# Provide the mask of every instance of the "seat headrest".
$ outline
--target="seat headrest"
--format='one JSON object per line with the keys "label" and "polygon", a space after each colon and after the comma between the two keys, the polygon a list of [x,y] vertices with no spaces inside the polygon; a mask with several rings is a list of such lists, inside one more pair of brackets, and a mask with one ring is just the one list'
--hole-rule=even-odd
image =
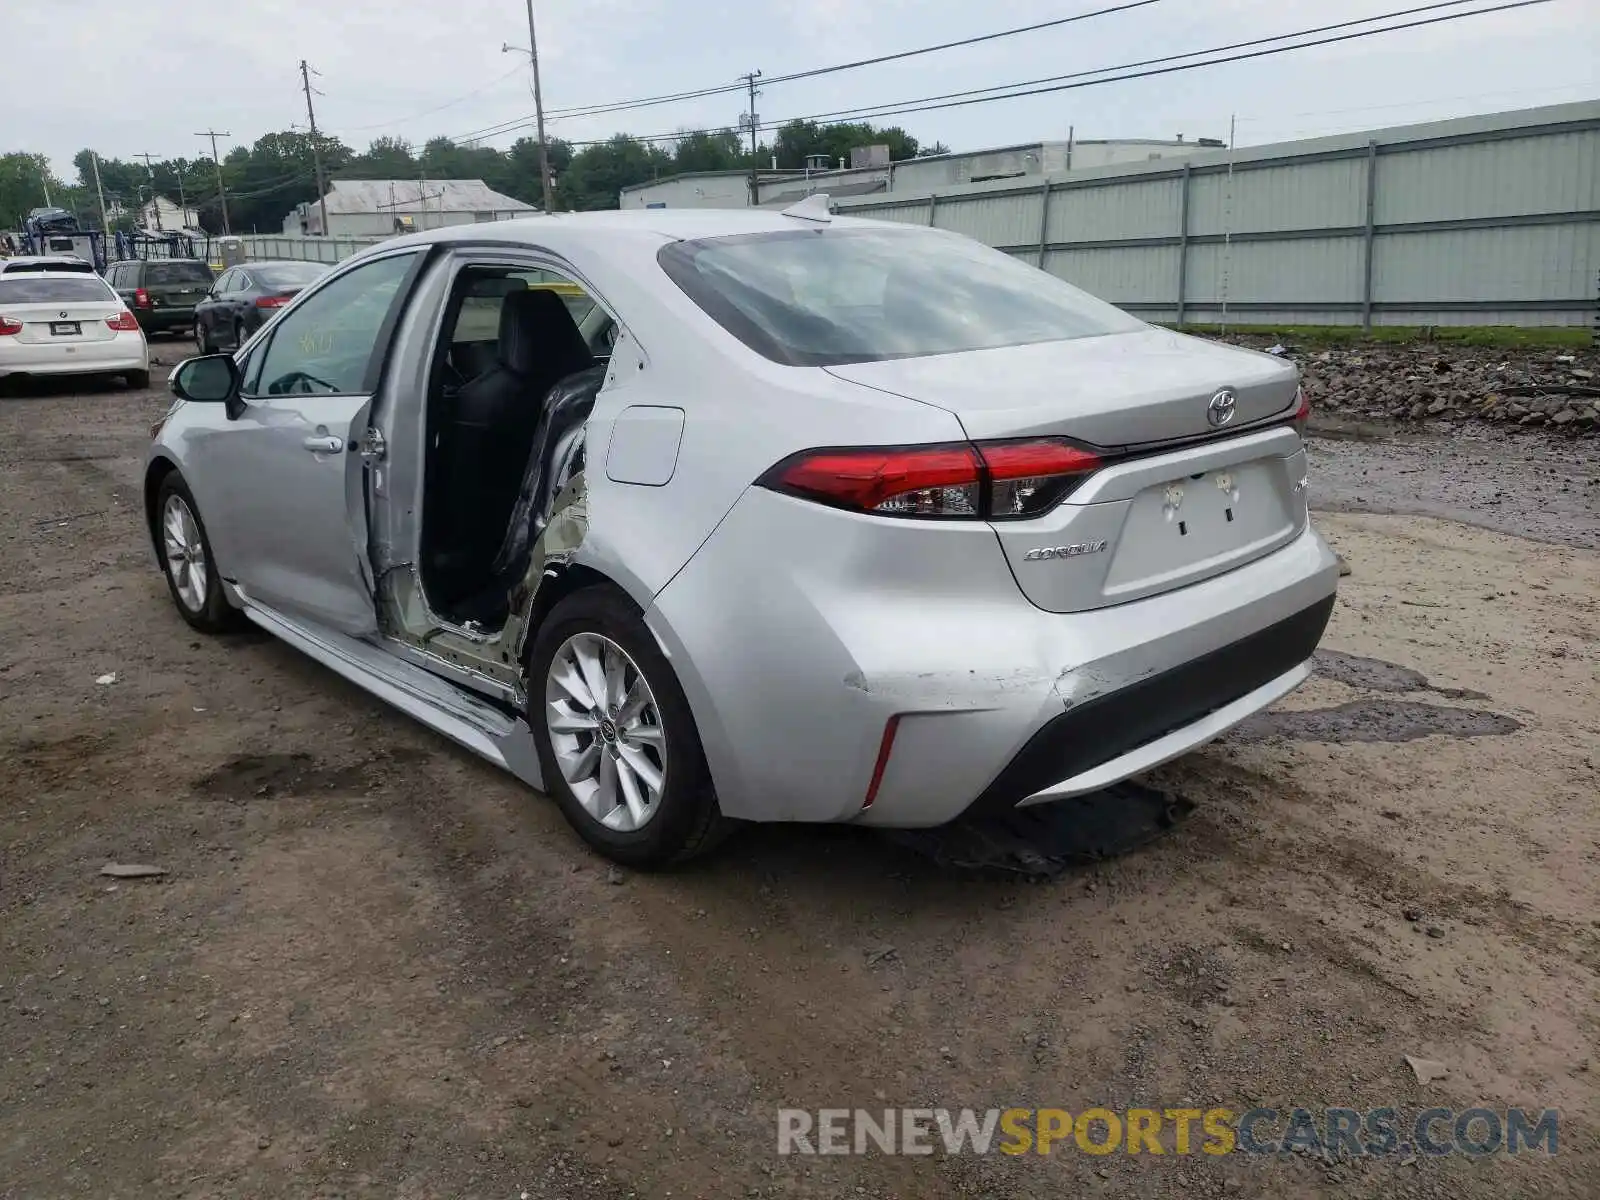
{"label": "seat headrest", "polygon": [[555,378],[592,366],[593,358],[569,310],[558,294],[544,289],[532,288],[507,294],[501,307],[498,352],[501,363],[513,373]]}

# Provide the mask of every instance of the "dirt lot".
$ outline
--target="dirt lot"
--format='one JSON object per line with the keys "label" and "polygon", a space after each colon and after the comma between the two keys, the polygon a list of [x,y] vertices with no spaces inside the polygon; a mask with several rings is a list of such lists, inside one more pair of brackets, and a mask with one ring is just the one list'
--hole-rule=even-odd
{"label": "dirt lot", "polygon": [[[1435,453],[1426,443],[1319,442],[1312,482],[1322,505],[1397,511],[1324,513],[1319,523],[1350,561],[1319,677],[1267,717],[1163,773],[1198,809],[1158,845],[1040,886],[1001,884],[945,875],[862,831],[775,829],[751,832],[696,869],[668,876],[623,875],[584,852],[551,805],[266,637],[202,640],[180,623],[148,558],[138,511],[139,454],[162,396],[109,389],[0,399],[0,779],[0,1196],[982,1197],[1594,1197],[1600,1184],[1600,818],[1596,452],[1565,443],[1539,461],[1537,493],[1497,444]],[[1309,1156],[777,1157],[776,1107],[1207,1107],[1560,1107],[1559,1156],[1328,1161]],[[107,861],[160,864],[165,880],[111,880],[98,874]],[[1501,473],[1489,493],[1448,491],[1475,469]],[[1442,1061],[1446,1077],[1420,1085],[1406,1054]],[[1547,491],[1571,500],[1567,518],[1533,515]],[[1434,516],[1395,515],[1424,499]]]}

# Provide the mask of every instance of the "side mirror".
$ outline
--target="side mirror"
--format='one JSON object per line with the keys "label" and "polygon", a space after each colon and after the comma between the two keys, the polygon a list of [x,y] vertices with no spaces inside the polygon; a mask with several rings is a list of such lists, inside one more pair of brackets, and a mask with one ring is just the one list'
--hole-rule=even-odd
{"label": "side mirror", "polygon": [[199,356],[185,360],[174,369],[169,378],[169,390],[181,400],[199,403],[231,403],[237,399],[241,379],[238,366],[231,355],[226,353]]}

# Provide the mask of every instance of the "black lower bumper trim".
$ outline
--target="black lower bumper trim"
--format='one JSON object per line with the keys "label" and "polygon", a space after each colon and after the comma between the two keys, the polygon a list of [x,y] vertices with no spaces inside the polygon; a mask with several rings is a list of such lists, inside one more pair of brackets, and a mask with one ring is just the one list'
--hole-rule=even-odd
{"label": "black lower bumper trim", "polygon": [[1275,679],[1311,657],[1332,614],[1333,595],[1273,625],[1170,670],[1077,705],[1040,728],[966,812],[970,814],[1006,811],[1029,795],[1109,761],[1209,715]]}

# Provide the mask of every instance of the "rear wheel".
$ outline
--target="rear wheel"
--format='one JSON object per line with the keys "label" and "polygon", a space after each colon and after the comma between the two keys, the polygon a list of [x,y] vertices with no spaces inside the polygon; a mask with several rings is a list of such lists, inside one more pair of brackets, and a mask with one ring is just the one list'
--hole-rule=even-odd
{"label": "rear wheel", "polygon": [[200,354],[212,354],[215,350],[210,338],[209,331],[202,320],[196,319],[193,329],[193,337]]}
{"label": "rear wheel", "polygon": [[126,372],[123,377],[128,387],[135,390],[149,389],[151,377],[148,370]]}
{"label": "rear wheel", "polygon": [[234,338],[233,349],[241,349],[246,336],[243,323],[236,321],[233,327]]}
{"label": "rear wheel", "polygon": [[158,492],[156,512],[158,556],[173,600],[181,615],[192,627],[207,633],[218,633],[239,626],[242,615],[229,604],[224,595],[207,536],[191,493],[175,470],[165,477]]}
{"label": "rear wheel", "polygon": [[540,628],[527,661],[529,719],[546,787],[583,840],[608,858],[632,867],[660,867],[685,860],[712,848],[731,827],[720,811],[691,711],[673,671],[633,605],[612,587],[598,587],[577,592],[558,603]]}

